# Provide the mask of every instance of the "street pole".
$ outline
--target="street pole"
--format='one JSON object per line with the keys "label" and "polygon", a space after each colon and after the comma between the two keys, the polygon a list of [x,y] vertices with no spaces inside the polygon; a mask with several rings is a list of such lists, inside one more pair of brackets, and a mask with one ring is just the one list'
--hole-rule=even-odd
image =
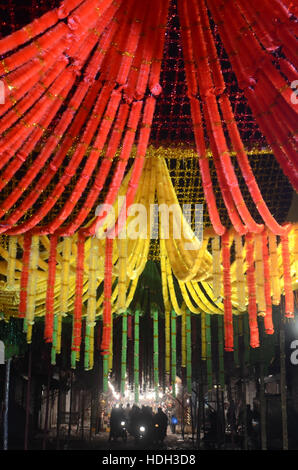
{"label": "street pole", "polygon": [[8,418],[9,398],[9,392],[10,378],[11,358],[7,359],[6,368],[5,389],[5,400],[4,421],[4,433],[3,446],[3,450],[8,450]]}

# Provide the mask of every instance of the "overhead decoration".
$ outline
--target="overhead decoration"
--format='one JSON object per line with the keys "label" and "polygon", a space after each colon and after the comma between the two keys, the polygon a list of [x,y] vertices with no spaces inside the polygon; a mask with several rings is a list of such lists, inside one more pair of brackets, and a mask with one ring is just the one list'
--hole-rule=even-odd
{"label": "overhead decoration", "polygon": [[[36,317],[45,316],[45,340],[54,343],[54,348],[57,353],[61,339],[62,317],[69,314],[73,316],[73,338],[74,366],[80,355],[81,344],[85,343],[85,361],[87,370],[93,365],[94,341],[94,328],[99,318],[103,318],[101,350],[109,356],[111,343],[112,314],[127,312],[135,295],[139,279],[149,258],[149,241],[152,230],[152,212],[155,206],[152,202],[157,201],[157,208],[166,202],[170,208],[168,220],[160,210],[159,216],[162,290],[166,320],[165,333],[168,352],[171,344],[170,336],[169,313],[173,311],[183,316],[185,307],[194,314],[224,314],[225,350],[233,351],[233,315],[248,310],[252,348],[259,346],[257,315],[263,315],[267,333],[272,334],[274,330],[271,312],[271,297],[277,289],[286,297],[286,316],[293,316],[293,290],[297,289],[297,278],[295,252],[298,232],[297,225],[289,225],[289,234],[278,243],[275,235],[266,230],[260,235],[249,233],[242,237],[233,229],[227,230],[220,238],[211,227],[203,230],[203,239],[199,239],[186,219],[176,197],[164,158],[157,155],[146,159],[134,203],[145,210],[145,219],[129,210],[125,227],[126,239],[108,238],[105,234],[110,234],[118,214],[122,211],[122,198],[126,191],[131,174],[127,173],[112,212],[103,227],[99,227],[94,237],[83,238],[80,233],[70,237],[64,237],[58,242],[52,237],[19,235],[10,240],[9,248],[0,247],[0,255],[5,261],[0,263],[1,274],[10,278],[10,290],[22,298],[22,293],[27,292],[26,309],[24,315],[27,327],[27,340],[31,340],[32,326]],[[5,301],[1,297],[2,310],[9,316],[19,316],[19,305],[9,298]],[[211,254],[216,246],[219,251],[216,256],[219,261],[214,265]],[[82,337],[82,319],[86,319],[86,334]],[[125,298],[119,302],[122,287],[121,282],[125,287]],[[178,226],[181,230],[181,240],[174,237]],[[217,291],[214,295],[215,274],[218,279]],[[15,251],[24,252],[18,259],[14,258]],[[277,304],[281,301],[276,293],[272,300]],[[272,256],[271,267],[269,263],[269,248]],[[123,241],[127,249],[123,251]],[[231,253],[235,246],[235,256]],[[52,258],[55,262],[53,269]]]}
{"label": "overhead decoration", "polygon": [[[32,330],[37,317],[44,317],[44,340],[52,345],[52,364],[60,353],[64,317],[72,318],[71,366],[75,368],[84,347],[84,366],[87,371],[94,366],[95,342],[99,341],[103,364],[103,389],[107,392],[109,373],[114,364],[113,319],[122,314],[122,349],[121,392],[124,393],[127,363],[128,313],[133,314],[135,400],[138,401],[140,338],[139,323],[140,309],[129,312],[150,253],[150,243],[155,230],[159,252],[163,301],[164,331],[159,327],[157,307],[153,308],[154,388],[158,396],[159,364],[159,337],[165,336],[165,373],[170,379],[175,397],[177,317],[182,317],[183,366],[186,370],[187,389],[191,391],[191,314],[201,315],[201,356],[206,361],[208,386],[212,388],[211,337],[210,315],[218,314],[219,362],[219,384],[223,383],[223,349],[234,353],[237,361],[239,316],[248,310],[250,347],[260,346],[258,317],[263,318],[266,334],[273,334],[272,305],[280,305],[282,294],[285,298],[285,318],[294,317],[294,292],[297,288],[297,224],[280,224],[266,203],[243,140],[219,55],[215,35],[219,34],[239,86],[268,144],[258,155],[272,153],[294,190],[298,190],[297,145],[297,104],[293,100],[292,84],[297,78],[297,9],[286,1],[202,0],[177,0],[183,60],[196,151],[173,146],[150,146],[150,135],[156,108],[163,94],[161,83],[162,62],[171,0],[65,0],[57,7],[0,41],[0,79],[4,84],[5,103],[0,106],[0,204],[1,262],[0,309],[7,319],[11,316],[23,318],[28,343],[32,342]],[[173,151],[176,159],[184,159],[185,152],[193,152],[192,159],[197,161],[211,226],[204,225],[203,219],[193,221],[193,207],[189,218],[180,203],[166,158]],[[219,195],[229,216],[224,221],[219,209]],[[151,210],[157,203],[159,220],[152,226],[155,215]],[[255,207],[258,216],[253,216],[246,192]],[[95,338],[95,327],[100,324],[100,335]],[[161,207],[168,209],[165,221]]]}

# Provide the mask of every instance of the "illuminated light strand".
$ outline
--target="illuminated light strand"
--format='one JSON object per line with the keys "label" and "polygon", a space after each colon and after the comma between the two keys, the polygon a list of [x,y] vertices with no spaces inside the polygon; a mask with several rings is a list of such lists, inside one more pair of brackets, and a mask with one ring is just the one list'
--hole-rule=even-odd
{"label": "illuminated light strand", "polygon": [[253,348],[259,347],[259,335],[257,317],[256,291],[255,280],[254,255],[254,235],[250,233],[245,235],[246,247],[247,274],[248,296],[248,311],[249,317],[250,339],[250,346]]}
{"label": "illuminated light strand", "polygon": [[268,235],[269,237],[270,262],[270,277],[271,281],[272,301],[273,305],[280,305],[281,291],[279,274],[278,261],[277,244],[276,237],[271,231]]}
{"label": "illuminated light strand", "polygon": [[68,299],[70,287],[70,264],[72,245],[73,240],[69,237],[65,237],[63,241],[62,248],[61,274],[61,287],[59,299],[58,323],[57,330],[57,343],[56,350],[57,354],[61,354],[61,345],[62,327],[62,323],[63,317],[67,315],[68,309]]}
{"label": "illuminated light strand", "polygon": [[233,318],[232,314],[231,291],[231,287],[230,264],[230,250],[229,246],[230,240],[230,233],[227,231],[222,237],[222,253],[223,273],[224,295],[224,315],[225,349],[227,351],[233,351],[234,344],[233,343]]}
{"label": "illuminated light strand", "polygon": [[121,104],[119,107],[118,114],[109,143],[106,153],[103,157],[103,159],[99,169],[95,177],[93,185],[87,196],[86,200],[80,210],[75,220],[62,230],[66,233],[74,233],[82,224],[89,213],[92,206],[93,206],[102,190],[118,148],[124,128],[129,110],[128,104]]}
{"label": "illuminated light strand", "polygon": [[[89,86],[84,82],[80,82],[79,88],[78,89],[71,101],[69,106],[69,110],[72,114],[68,117],[72,117],[73,113],[72,109],[73,107],[72,103],[76,105],[76,108],[78,108],[79,103],[75,101],[78,97],[82,100],[84,96],[83,94],[82,96],[82,88],[85,95],[86,91],[86,85]],[[93,64],[93,65],[99,60],[98,56],[94,61],[96,55],[97,54],[95,54],[87,68],[86,72],[86,76],[88,76],[89,80],[92,79],[92,74],[90,75],[91,72],[89,70],[90,65]],[[57,129],[57,133],[58,135],[62,135],[67,126],[65,126],[65,115],[63,115],[61,120],[60,121],[61,125],[65,127],[64,128],[58,131]],[[96,86],[98,90],[98,87],[99,81],[96,81],[94,88],[93,86],[95,92]],[[80,110],[78,114],[80,115],[80,111],[82,111],[87,116],[86,110],[84,108]],[[47,157],[49,156],[51,152],[46,148],[43,150],[47,151]],[[93,67],[93,75],[95,75],[97,68]],[[68,136],[65,141],[67,142],[71,141]],[[73,134],[74,136],[78,132],[78,128]],[[56,139],[55,139],[53,144],[57,144]],[[92,102],[94,101],[90,100],[90,104],[94,103]],[[79,120],[78,118],[76,122],[80,121]],[[27,178],[25,178],[25,181],[27,181]],[[85,86],[85,90],[84,92],[84,88]],[[81,124],[82,126],[82,122],[81,120]],[[53,167],[55,168],[54,164]]]}
{"label": "illuminated light strand", "polygon": [[150,134],[156,102],[155,98],[151,96],[146,99],[143,114],[139,138],[137,148],[137,154],[133,166],[126,194],[125,206],[125,213],[121,212],[115,226],[115,234],[117,235],[121,229],[127,217],[127,211],[133,203],[137,190],[143,169],[144,166],[146,153],[149,141]]}
{"label": "illuminated light strand", "polygon": [[[293,174],[296,179],[298,174],[297,151],[297,143],[295,142],[295,138],[297,135],[296,122],[297,116],[294,116],[292,129],[287,128],[283,120],[277,121],[271,117],[275,114],[271,111],[270,95],[267,91],[268,99],[264,98],[263,94],[262,85],[266,89],[266,84],[259,80],[260,85],[255,87],[255,96],[258,102],[259,107],[262,117],[268,118],[269,117],[274,138],[281,145],[284,152],[290,165],[293,169]],[[264,113],[263,108],[265,107],[266,109],[270,109],[270,113]],[[286,107],[286,111],[284,111],[282,106],[280,106],[281,109],[280,112],[288,112]]]}
{"label": "illuminated light strand", "polygon": [[264,320],[265,332],[268,334],[274,334],[274,327],[272,319],[272,305],[271,296],[270,273],[269,257],[268,244],[268,239],[267,232],[265,229],[262,235],[262,254],[263,258],[264,280],[265,299],[266,303],[266,314]]}
{"label": "illuminated light strand", "polygon": [[163,299],[165,311],[165,373],[167,377],[170,377],[170,365],[171,361],[170,350],[170,311],[171,305],[169,295],[167,279],[166,264],[166,250],[164,244],[164,240],[161,236],[160,241],[160,253],[161,273],[162,289]]}
{"label": "illuminated light strand", "polygon": [[[93,146],[97,149],[92,151],[88,157],[84,168],[81,174],[77,180],[76,184],[68,201],[64,204],[63,208],[54,221],[45,228],[51,233],[60,227],[64,221],[72,211],[87,185],[93,171],[97,162],[106,140],[119,105],[121,97],[120,93],[113,91],[108,105],[106,113],[99,128],[98,135]],[[91,140],[94,129],[90,129],[90,133],[86,144]],[[61,229],[61,230],[64,235],[64,229]],[[109,120],[104,118],[108,116]],[[94,127],[97,126],[95,122]]]}
{"label": "illuminated light strand", "polygon": [[8,98],[4,104],[0,107],[0,116],[4,115],[10,108],[15,114],[17,117],[17,105],[26,96],[27,92],[35,87],[40,80],[42,84],[46,76],[45,74],[46,70],[51,68],[56,62],[63,61],[67,64],[69,63],[68,59],[63,54],[68,42],[67,38],[62,38],[60,42],[54,45],[51,49],[48,49],[42,64],[38,60],[37,58],[34,58],[13,72],[3,77],[5,88],[5,96]]}
{"label": "illuminated light strand", "polygon": [[213,227],[218,235],[223,235],[225,229],[220,220],[212,185],[208,160],[206,157],[207,152],[202,125],[202,117],[200,107],[198,100],[193,98],[198,94],[198,89],[196,77],[196,71],[194,65],[192,39],[190,32],[190,20],[187,13],[187,3],[178,1],[178,6],[182,29],[182,36],[185,58],[185,69],[188,88],[188,95],[190,99],[191,110],[196,146],[199,158],[199,164],[201,172],[204,192],[207,204],[209,214]]}
{"label": "illuminated light strand", "polygon": [[103,329],[101,345],[101,354],[104,356],[108,356],[110,350],[111,338],[111,324],[112,320],[111,303],[112,281],[112,267],[113,245],[113,240],[109,238],[106,238],[105,259],[105,267],[104,290],[104,299],[103,322]]}
{"label": "illuminated light strand", "polygon": [[243,266],[244,262],[243,257],[243,253],[242,238],[239,234],[235,234],[234,238],[235,242],[235,252],[236,260],[235,258],[236,266],[236,280],[237,298],[239,310],[244,311],[246,308],[246,303],[245,301],[246,297],[245,286],[246,282],[245,277]]}
{"label": "illuminated light strand", "polygon": [[[12,54],[4,60],[0,61],[0,75],[5,75],[13,71],[24,64],[34,58],[38,53],[35,42],[30,44]],[[51,29],[47,32],[38,40],[38,44],[39,54],[56,43],[58,43],[61,38],[66,36],[69,32],[67,25],[64,23],[58,23],[55,27]]]}
{"label": "illuminated light strand", "polygon": [[294,235],[293,233],[294,239],[294,264],[295,268],[294,269],[296,277],[297,280],[298,278],[298,228],[295,224],[294,229]]}
{"label": "illuminated light strand", "polygon": [[58,326],[58,315],[56,314],[54,315],[53,324],[52,340],[51,355],[51,365],[56,365],[57,344]]}
{"label": "illuminated light strand", "polygon": [[45,321],[44,338],[46,342],[52,342],[53,338],[53,332],[54,310],[54,295],[55,287],[56,265],[56,260],[57,244],[58,240],[55,235],[51,237],[50,244],[50,250],[48,264],[48,278],[47,287],[46,302]]}
{"label": "illuminated light strand", "polygon": [[[75,46],[74,53],[78,51],[78,56],[82,66],[88,55],[98,39],[91,34],[89,34],[79,49],[78,45]],[[108,21],[109,22],[113,13],[115,13],[115,7],[113,9],[105,20],[100,20],[97,24],[102,30]],[[27,98],[27,101],[32,102],[36,100],[34,93],[30,93]],[[39,82],[41,83],[36,84],[41,86],[40,88],[43,93],[45,87],[46,89],[47,87],[45,83]],[[65,68],[68,62],[65,58],[65,60],[60,62],[63,68]],[[6,126],[10,123],[7,123],[7,116],[6,116],[4,122]],[[64,83],[63,74],[59,80]],[[46,91],[47,96],[51,95],[50,91]],[[55,74],[57,75],[59,71],[55,69]],[[20,114],[25,111],[22,109],[20,109]],[[46,75],[46,80],[49,80],[48,75]],[[68,54],[73,55],[70,50]],[[15,112],[11,114],[15,117]],[[26,96],[22,101],[26,100]],[[70,66],[70,70],[71,68],[74,66]],[[66,84],[68,81],[66,78]],[[21,106],[18,104],[18,108]],[[37,87],[37,92],[39,91]],[[27,103],[27,108],[29,105]]]}
{"label": "illuminated light strand", "polygon": [[[71,69],[70,69],[65,72],[67,79],[65,83],[58,77],[50,88],[53,93],[49,96],[45,93],[40,100],[38,107],[33,107],[26,116],[26,120],[21,119],[6,135],[2,140],[2,148],[3,152],[8,149],[6,153],[7,155],[11,155],[18,150],[26,139],[34,130],[34,129],[40,125],[44,131],[45,130],[44,121],[47,122],[47,114],[50,114],[53,107],[56,115],[57,110],[58,111],[62,104],[62,100],[64,97],[62,93],[66,83],[66,90],[69,90],[69,86],[68,81],[74,80],[74,75]],[[50,72],[49,74],[49,82],[52,78]],[[1,190],[4,184],[1,184],[0,188]],[[13,166],[16,162],[14,160],[12,164]],[[13,168],[12,172],[13,175],[15,171]],[[59,102],[59,107],[56,106]],[[24,152],[26,156],[28,155]]]}
{"label": "illuminated light strand", "polygon": [[[15,224],[19,219],[32,205],[36,201],[40,194],[45,189],[60,167],[66,154],[67,150],[70,146],[75,135],[83,124],[83,115],[87,116],[89,110],[93,104],[96,95],[101,86],[101,82],[97,81],[89,92],[86,98],[86,102],[85,106],[82,106],[77,114],[71,127],[68,132],[60,149],[54,157],[47,170],[41,177],[39,181],[38,190],[35,187],[28,195],[18,208],[14,211],[6,221],[7,224]],[[44,147],[35,166],[31,167],[22,179],[16,189],[18,190],[18,194],[22,194],[22,188],[31,182],[40,170],[57,144],[57,138],[53,136],[51,145]],[[69,108],[67,117],[63,114],[65,127],[58,129],[63,133],[67,126],[73,117],[73,112],[71,112]],[[15,201],[12,195],[15,193],[11,193],[7,199],[9,199],[9,203],[2,206],[4,213]],[[22,233],[22,226],[15,228]],[[22,224],[25,232],[27,228],[26,224]],[[0,231],[4,231],[0,227]],[[7,234],[11,234],[8,230]],[[83,99],[84,95],[80,97]]]}
{"label": "illuminated light strand", "polygon": [[19,315],[20,317],[25,318],[26,314],[27,302],[27,288],[29,272],[30,249],[31,249],[32,236],[29,232],[24,235],[23,246],[22,269],[20,283],[20,292]]}
{"label": "illuminated light strand", "polygon": [[[260,101],[261,112],[271,116],[272,125],[272,129],[284,146],[288,157],[296,168],[298,168],[295,150],[297,147],[295,140],[295,135],[297,135],[297,128],[296,123],[297,115],[294,109],[288,106],[286,99],[291,99],[291,96],[284,97],[281,91],[285,88],[288,89],[288,87],[269,61],[269,70],[274,75],[276,83],[274,87],[268,85],[267,75],[261,70],[258,73],[258,83],[255,87],[256,95]],[[280,112],[285,112],[288,114],[285,120],[282,120],[275,117],[274,108],[278,107]],[[268,92],[264,95],[264,89]]]}
{"label": "illuminated light strand", "polygon": [[264,273],[262,241],[262,234],[257,234],[255,237],[254,251],[256,282],[256,300],[258,308],[258,315],[264,317],[265,317],[266,313],[266,305],[264,287]]}
{"label": "illuminated light strand", "polygon": [[261,112],[260,103],[259,105],[258,100],[255,94],[252,90],[248,90],[246,94],[249,94],[250,102],[250,106],[252,110],[255,115],[259,115],[258,122],[261,131],[265,134],[268,141],[271,147],[275,157],[280,165],[284,173],[288,178],[290,182],[296,191],[298,191],[298,177],[297,172],[293,166],[292,162],[288,158],[283,147],[282,142],[279,142],[275,135],[271,135],[271,121],[268,116]]}
{"label": "illuminated light strand", "polygon": [[221,295],[221,274],[220,253],[220,239],[217,235],[216,237],[212,238],[212,249],[213,271],[213,293],[215,298],[219,298]]}
{"label": "illuminated light strand", "polygon": [[27,332],[27,342],[31,344],[32,338],[32,327],[34,323],[35,315],[36,289],[37,279],[38,275],[37,271],[38,267],[39,249],[39,236],[33,235],[31,244],[28,275],[27,294],[26,316]]}
{"label": "illuminated light strand", "polygon": [[[154,96],[158,96],[162,90],[160,84],[160,75],[162,63],[163,52],[164,50],[165,35],[162,30],[159,36],[156,35],[155,45],[154,50],[151,67],[150,68],[149,83],[149,87],[151,92]],[[162,2],[157,2],[156,9],[157,27],[165,30],[168,20],[169,0],[166,0]],[[160,36],[159,39],[156,38]]]}
{"label": "illuminated light strand", "polygon": [[[267,82],[266,95],[268,94],[268,90],[274,88],[282,94],[290,112],[285,114],[290,118],[291,114],[291,107],[295,111],[290,98],[291,91],[273,65],[268,56],[262,49],[253,35],[245,26],[243,18],[237,9],[225,8],[226,4],[221,4],[221,8],[212,0],[208,0],[208,5],[214,18],[218,25],[219,31],[235,72],[238,79],[239,86],[243,88],[249,104],[253,111],[257,121],[262,131],[268,140],[274,152],[277,159],[280,163],[284,172],[288,177],[293,185],[297,190],[298,178],[296,173],[291,172],[292,162],[280,151],[278,146],[272,145],[275,139],[271,125],[275,120],[274,116],[270,121],[270,125],[264,122],[263,112],[257,109],[259,96],[255,98],[254,93],[249,85],[255,85],[257,76],[262,69],[259,65],[265,66],[267,71],[266,78]],[[239,39],[243,39],[244,35],[241,29],[245,29],[246,32],[245,41]],[[279,115],[278,110],[274,115]],[[225,27],[228,22],[229,28]]]}
{"label": "illuminated light strand", "polygon": [[[194,53],[194,58],[198,64],[201,51],[197,50],[199,42],[204,54],[203,60],[204,67],[198,67],[198,81],[200,93],[203,103],[204,114],[211,143],[211,147],[213,151],[215,164],[222,193],[227,193],[224,198],[226,203],[230,209],[229,216],[234,218],[235,214],[231,213],[232,205],[232,200],[234,201],[236,208],[249,230],[256,232],[260,232],[264,226],[255,223],[248,210],[242,196],[230,157],[223,130],[216,98],[212,90],[214,86],[211,75],[211,71],[215,63],[214,61],[208,64],[207,57],[206,34],[206,29],[203,30],[200,24],[190,27],[193,35],[199,38],[199,41],[193,43]],[[190,5],[189,14],[198,18],[203,15],[201,10],[196,5],[191,2]],[[243,229],[240,229],[240,225],[236,224],[235,228],[243,233]],[[228,191],[225,188],[224,180],[226,182]],[[204,75],[201,71],[204,70]]]}
{"label": "illuminated light strand", "polygon": [[73,321],[73,340],[72,351],[77,355],[80,351],[81,339],[82,317],[82,296],[83,292],[84,272],[84,259],[85,255],[84,251],[85,245],[85,240],[83,236],[79,234],[77,241],[77,250],[76,273],[75,296],[74,306]]}
{"label": "illuminated light strand", "polygon": [[259,212],[267,226],[275,233],[281,235],[285,229],[278,224],[270,212],[262,196],[254,176],[241,140],[238,128],[235,121],[230,102],[226,94],[221,96],[219,100],[225,121],[227,125],[229,132],[241,171],[251,195]]}
{"label": "illuminated light strand", "polygon": [[[145,102],[142,122],[136,156],[126,196],[126,211],[133,202],[137,189],[144,165],[145,156],[147,151],[151,129],[156,102],[155,98],[152,96],[157,96],[160,92],[160,87],[159,83],[161,68],[161,60],[156,64],[153,60],[151,67],[150,74],[148,78],[151,91],[153,95],[148,97]],[[161,35],[161,39],[156,36],[155,41],[155,45],[158,46],[157,51],[158,59],[162,55],[164,40],[164,35]],[[164,3],[164,10],[161,10],[160,18],[158,14],[156,18],[166,21],[169,2],[166,0]],[[118,223],[117,221],[116,234],[119,229]]]}
{"label": "illuminated light strand", "polygon": [[272,51],[278,48],[277,44],[268,30],[264,27],[264,23],[260,22],[259,11],[254,9],[251,3],[249,4],[243,2],[243,0],[238,0],[235,2],[242,13],[245,17],[247,22],[254,31],[255,34],[258,39],[268,51]]}
{"label": "illuminated light strand", "polygon": [[[6,135],[10,135],[8,129],[22,116],[22,122],[27,122],[26,114],[29,109],[37,105],[44,94],[50,97],[51,89],[56,78],[64,71],[70,62],[63,54],[65,47],[65,43],[55,45],[55,51],[59,53],[58,57],[53,55],[51,50],[48,51],[47,58],[43,67],[39,68],[33,76],[32,74],[36,67],[34,60],[22,67],[24,70],[13,72],[10,77],[5,79],[9,89],[13,89],[17,87],[21,88],[22,93],[17,101],[18,94],[10,96],[10,100],[6,101],[6,105],[1,110],[1,114],[6,113],[4,118],[1,120],[0,131],[1,134],[7,131]],[[19,84],[18,77],[22,80]],[[28,84],[32,85],[27,89]],[[25,92],[30,90],[30,94]],[[64,77],[61,75],[62,82]],[[24,84],[22,82],[27,80]]]}
{"label": "illuminated light strand", "polygon": [[292,288],[291,275],[290,259],[289,244],[289,240],[288,235],[282,235],[281,238],[282,257],[283,271],[284,286],[285,304],[285,317],[292,319],[294,318],[294,296]]}
{"label": "illuminated light strand", "polygon": [[14,290],[15,288],[15,273],[16,263],[17,241],[17,237],[15,236],[9,238],[9,247],[8,256],[9,254],[7,265],[7,278],[6,289],[9,290]]}
{"label": "illuminated light strand", "polygon": [[[117,195],[123,179],[124,174],[135,137],[135,133],[137,128],[141,113],[142,105],[143,105],[142,101],[137,101],[132,104],[127,124],[128,130],[126,130],[122,149],[117,166],[113,175],[113,178],[101,209],[94,220],[85,231],[87,235],[93,235],[103,224],[105,219],[104,215],[106,212],[104,208],[106,204],[111,205],[115,202]],[[117,235],[117,231],[113,229],[116,237]]]}
{"label": "illuminated light strand", "polygon": [[118,313],[124,312],[125,308],[126,300],[127,278],[126,272],[127,272],[126,264],[127,258],[127,247],[126,232],[122,233],[123,238],[118,239],[118,247],[119,255],[118,262],[119,266],[118,279]]}
{"label": "illuminated light strand", "polygon": [[[127,87],[125,87],[124,94],[125,99],[127,102],[131,102],[135,99],[139,100],[144,98],[144,95],[146,90],[148,78],[141,70],[141,67],[144,61],[146,61],[149,68],[150,64],[147,62],[145,58],[152,47],[152,43],[155,43],[152,39],[151,31],[148,29],[152,23],[152,19],[154,19],[156,15],[153,15],[152,9],[149,10],[149,6],[148,2],[145,2],[144,9],[145,13],[144,18],[144,22],[138,43],[135,53],[131,55],[132,62],[129,68],[127,79]],[[138,81],[142,76],[144,79],[144,93],[141,88],[138,91]],[[130,57],[128,52],[122,52],[121,55]],[[151,42],[149,42],[149,38],[151,38]]]}
{"label": "illuminated light strand", "polygon": [[[16,192],[19,196],[22,190],[27,187],[44,163],[51,153],[52,149],[58,144],[56,136],[62,136],[74,114],[73,108],[78,109],[94,77],[101,62],[102,58],[95,53],[87,67],[85,74],[86,78],[88,78],[89,83],[85,81],[81,81],[78,88],[67,106],[67,110],[63,114],[58,125],[57,125],[53,134],[50,138],[39,157],[38,164],[34,169],[30,168],[30,180],[28,177],[29,170],[27,174],[20,183],[18,192],[15,190],[5,202],[6,204],[9,198],[10,207],[16,200]],[[81,112],[86,112],[87,108],[83,108],[78,113],[77,120],[78,122]],[[93,89],[97,91],[101,82],[97,81]],[[73,134],[75,136],[79,129],[78,129]],[[92,105],[94,100],[89,100]],[[3,210],[7,209],[7,203],[6,206]],[[67,143],[69,140],[65,139]],[[111,33],[114,34],[115,30]],[[104,44],[103,47],[107,47]]]}
{"label": "illuminated light strand", "polygon": [[[11,235],[14,231],[21,232],[26,231],[31,228],[35,227],[36,224],[45,217],[48,212],[55,204],[73,175],[74,175],[77,168],[84,156],[85,149],[85,145],[82,140],[78,145],[74,154],[70,160],[62,176],[43,205],[24,223],[17,227],[8,231]],[[99,115],[102,113],[107,101],[108,101],[110,88],[104,86],[98,99],[98,111]],[[41,186],[50,181],[58,169],[53,160],[51,166],[52,172],[46,172],[41,180]],[[87,138],[91,139],[90,133],[93,135],[94,128],[97,124],[94,119],[89,121],[87,126],[84,132],[83,139]],[[61,154],[55,156],[60,165],[64,156],[61,151]],[[46,229],[44,229],[44,233],[46,233]]]}
{"label": "illuminated light strand", "polygon": [[[291,33],[295,33],[295,27],[290,20],[290,16],[283,6],[277,2],[270,5],[267,1],[263,2],[261,6],[253,0],[250,5],[243,5],[247,11],[248,7],[250,7],[250,13],[255,10],[258,14],[256,16],[262,18],[262,24],[256,23],[255,18],[252,24],[253,30],[256,30],[257,24],[262,30],[261,38],[266,33],[267,38],[269,36],[274,41],[275,49],[282,45],[285,55],[292,59],[293,65],[297,59],[295,51],[293,47],[294,45],[294,38]],[[278,18],[278,28],[275,22],[275,18]],[[269,42],[269,51],[271,48]]]}
{"label": "illuminated light strand", "polygon": [[85,343],[88,346],[85,350],[85,369],[88,370],[91,368],[90,358],[92,349],[93,349],[94,331],[95,323],[96,301],[98,262],[98,255],[99,257],[98,248],[98,240],[95,238],[91,238],[91,244],[89,256],[89,262],[88,285],[88,302],[87,307],[86,328]]}
{"label": "illuminated light strand", "polygon": [[113,368],[114,358],[114,352],[113,348],[114,344],[114,337],[113,333],[114,329],[114,311],[112,307],[111,309],[110,334],[110,343],[108,355],[108,366],[109,372],[112,372]]}
{"label": "illuminated light strand", "polygon": [[119,27],[117,35],[111,43],[111,49],[109,55],[105,54],[105,61],[103,65],[102,78],[103,80],[107,80],[116,83],[117,73],[118,75],[121,59],[119,61],[119,55],[122,57],[125,51],[125,44],[127,40],[128,33],[132,27],[133,23],[133,19],[135,14],[135,4],[132,0],[125,5],[125,13],[124,11],[121,19],[117,18],[116,21]]}
{"label": "illuminated light strand", "polygon": [[[117,74],[116,81],[119,85],[123,85],[126,83],[133,60],[135,54],[138,46],[140,37],[142,30],[142,23],[145,17],[145,13],[148,5],[149,5],[148,0],[146,0],[145,5],[142,2],[142,6],[139,2],[134,2],[135,10],[133,19],[134,23],[130,29],[128,34],[126,38],[126,42],[122,54],[119,70]],[[147,21],[150,16],[149,14],[147,17]]]}
{"label": "illuminated light strand", "polygon": [[[46,130],[50,123],[61,106],[61,102],[57,99],[56,99],[52,106],[48,110],[48,111],[44,116],[34,128],[29,138],[19,151],[16,153],[15,157],[6,168],[2,174],[2,179],[0,183],[0,190],[2,190],[7,183],[7,182],[11,180],[14,175],[18,170],[24,163],[29,155],[33,150],[36,144],[42,136]],[[68,93],[71,86],[71,80],[61,92],[61,96],[66,97],[67,93]],[[2,209],[2,213],[5,213],[3,207]],[[13,195],[13,199],[17,196]],[[9,203],[11,206],[11,199]]]}
{"label": "illuminated light strand", "polygon": [[[57,8],[51,11],[46,13],[39,18],[34,20],[30,25],[30,36],[29,33],[28,26],[23,27],[23,28],[0,40],[0,54],[3,55],[8,52],[16,48],[26,42],[41,34],[48,29],[53,26],[57,22],[59,18],[57,12]],[[77,0],[76,3],[78,4],[81,2]]]}

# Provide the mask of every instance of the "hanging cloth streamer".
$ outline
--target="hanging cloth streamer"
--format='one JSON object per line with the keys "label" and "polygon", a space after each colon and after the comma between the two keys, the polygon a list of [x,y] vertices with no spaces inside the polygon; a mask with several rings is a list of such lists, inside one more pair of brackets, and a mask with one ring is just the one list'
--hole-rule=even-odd
{"label": "hanging cloth streamer", "polygon": [[136,404],[139,403],[139,369],[140,365],[139,350],[139,328],[140,314],[139,310],[135,310],[134,321],[134,400]]}

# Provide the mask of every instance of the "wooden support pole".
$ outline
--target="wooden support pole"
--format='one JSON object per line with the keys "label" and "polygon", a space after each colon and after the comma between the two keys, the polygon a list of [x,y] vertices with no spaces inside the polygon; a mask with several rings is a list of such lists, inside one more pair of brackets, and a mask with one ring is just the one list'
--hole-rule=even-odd
{"label": "wooden support pole", "polygon": [[30,407],[31,389],[32,367],[32,347],[30,343],[28,346],[28,379],[27,383],[26,402],[26,414],[25,427],[24,446],[24,450],[28,450],[29,425],[30,417]]}

